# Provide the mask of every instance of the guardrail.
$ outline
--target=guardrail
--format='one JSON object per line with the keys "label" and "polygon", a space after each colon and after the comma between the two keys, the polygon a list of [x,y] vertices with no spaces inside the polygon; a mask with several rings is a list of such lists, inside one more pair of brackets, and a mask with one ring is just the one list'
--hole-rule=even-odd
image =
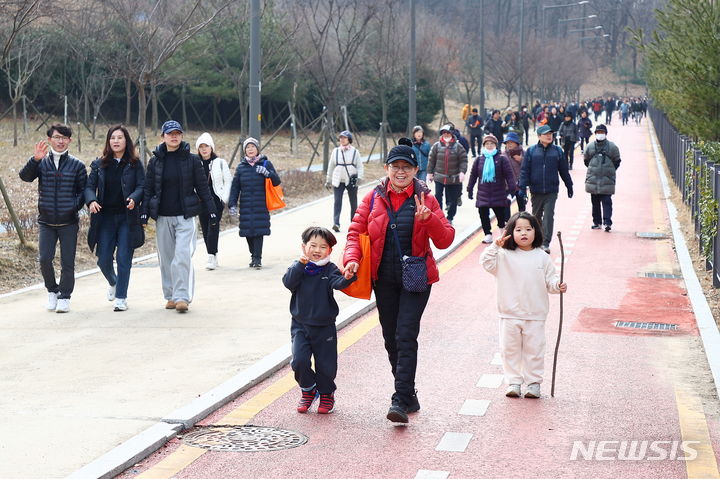
{"label": "guardrail", "polygon": [[[697,147],[692,139],[679,133],[675,127],[671,124],[664,113],[651,105],[648,105],[648,113],[653,123],[658,141],[664,155],[669,170],[674,182],[682,194],[683,200],[691,212],[694,225],[695,236],[699,244],[702,257],[703,231],[702,224],[701,185],[707,185],[712,193],[712,198],[716,201],[720,201],[720,164],[713,162]],[[705,258],[707,271],[712,270],[713,287],[720,288],[720,243],[717,230],[711,239],[711,250]]]}

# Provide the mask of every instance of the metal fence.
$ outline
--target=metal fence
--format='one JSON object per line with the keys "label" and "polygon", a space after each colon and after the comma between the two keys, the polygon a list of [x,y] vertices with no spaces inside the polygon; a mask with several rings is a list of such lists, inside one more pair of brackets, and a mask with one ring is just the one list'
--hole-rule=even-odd
{"label": "metal fence", "polygon": [[[713,162],[696,147],[692,139],[679,133],[669,121],[664,113],[651,105],[647,109],[653,123],[659,143],[665,157],[666,162],[674,182],[682,194],[683,201],[688,207],[692,215],[695,236],[702,251],[702,235],[700,205],[700,188],[701,182],[708,181],[715,201],[720,200],[720,165]],[[720,243],[716,233],[712,240],[712,252],[706,260],[706,270],[712,271],[713,284],[714,288],[720,288]],[[687,157],[689,151],[692,156],[692,163],[688,162]],[[690,164],[694,167],[692,172],[687,171]]]}

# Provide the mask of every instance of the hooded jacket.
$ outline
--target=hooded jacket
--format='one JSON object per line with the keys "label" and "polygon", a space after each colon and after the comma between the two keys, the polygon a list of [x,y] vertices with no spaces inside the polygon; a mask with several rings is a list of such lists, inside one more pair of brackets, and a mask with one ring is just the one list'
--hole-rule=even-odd
{"label": "hooded jacket", "polygon": [[53,226],[59,226],[78,223],[78,212],[84,205],[83,199],[87,180],[87,171],[84,164],[66,151],[61,155],[57,170],[50,152],[38,162],[32,156],[19,173],[20,179],[29,183],[38,178],[38,223]]}
{"label": "hooded jacket", "polygon": [[[385,178],[381,183],[365,196],[359,206],[348,231],[343,263],[355,262],[359,264],[362,257],[359,235],[365,233],[369,234],[371,254],[371,276],[373,280],[378,280],[378,271],[385,247],[396,247],[392,244],[386,246],[385,241],[389,219],[387,209],[390,202],[387,193],[389,179]],[[423,181],[414,179],[414,191],[417,196],[425,192],[425,204],[431,211],[430,217],[425,221],[415,221],[413,226],[412,241],[412,256],[426,256],[428,284],[436,283],[439,279],[439,272],[430,245],[431,239],[437,248],[443,249],[449,247],[454,240],[455,230],[445,217],[437,201]]]}
{"label": "hooded jacket", "polygon": [[[209,214],[216,214],[216,208],[208,187],[207,177],[203,169],[200,158],[196,155],[190,153],[190,145],[182,140],[178,149],[180,165],[181,179],[180,191],[182,200],[180,205],[184,218],[190,218],[199,215],[203,210]],[[167,153],[166,143],[162,143],[156,147],[148,163],[144,187],[141,220],[146,224],[149,216],[157,221],[160,205],[160,199],[162,195],[162,186],[163,168]]]}

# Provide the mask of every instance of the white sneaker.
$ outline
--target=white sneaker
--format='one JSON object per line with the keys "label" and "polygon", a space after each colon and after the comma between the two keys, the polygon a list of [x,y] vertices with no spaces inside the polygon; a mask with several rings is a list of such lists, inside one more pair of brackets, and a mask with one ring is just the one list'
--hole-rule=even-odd
{"label": "white sneaker", "polygon": [[208,255],[208,259],[206,267],[207,270],[215,270],[218,264],[217,260],[217,256],[213,254],[209,254],[211,255]]}
{"label": "white sneaker", "polygon": [[492,234],[487,234],[483,240],[482,243],[486,244],[490,244],[493,242],[493,238]]}
{"label": "white sneaker", "polygon": [[125,298],[116,298],[114,307],[114,311],[118,312],[119,311],[126,311],[128,308],[127,303],[127,299]]}
{"label": "white sneaker", "polygon": [[540,398],[540,384],[536,383],[532,383],[528,385],[526,392],[524,396],[526,398]]}
{"label": "white sneaker", "polygon": [[70,299],[66,298],[62,298],[64,299],[58,299],[56,309],[55,308],[56,313],[64,313],[69,312]]}
{"label": "white sneaker", "polygon": [[58,298],[57,293],[48,292],[48,300],[46,308],[50,311],[55,311],[57,306],[58,300]]}
{"label": "white sneaker", "polygon": [[516,398],[521,396],[521,388],[520,384],[510,384],[508,388],[505,395],[508,397],[511,397]]}
{"label": "white sneaker", "polygon": [[116,286],[110,286],[107,292],[107,300],[109,301],[113,301],[115,300]]}

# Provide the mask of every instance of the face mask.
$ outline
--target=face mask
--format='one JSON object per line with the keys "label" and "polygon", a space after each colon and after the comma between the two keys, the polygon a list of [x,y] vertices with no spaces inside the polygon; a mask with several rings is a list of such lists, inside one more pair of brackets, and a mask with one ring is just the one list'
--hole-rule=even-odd
{"label": "face mask", "polygon": [[599,141],[604,141],[606,138],[606,134],[602,133],[597,133],[596,135],[596,139]]}

